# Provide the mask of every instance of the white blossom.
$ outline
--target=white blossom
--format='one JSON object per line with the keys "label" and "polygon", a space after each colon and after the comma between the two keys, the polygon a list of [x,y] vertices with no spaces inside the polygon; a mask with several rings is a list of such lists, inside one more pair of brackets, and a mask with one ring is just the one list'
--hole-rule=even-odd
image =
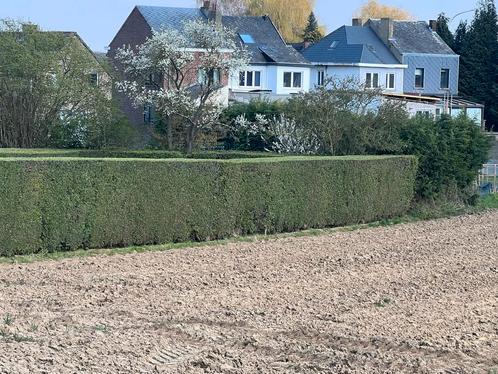
{"label": "white blossom", "polygon": [[124,67],[126,80],[118,84],[118,89],[128,95],[136,106],[147,105],[153,106],[157,112],[168,118],[173,117],[179,118],[186,133],[188,151],[191,151],[192,145],[199,130],[211,128],[217,124],[222,108],[218,95],[223,86],[220,80],[245,67],[249,60],[249,53],[237,40],[235,32],[211,22],[191,21],[183,24],[183,30],[165,29],[153,33],[153,36],[135,50],[128,48],[120,49],[117,54],[118,59]]}

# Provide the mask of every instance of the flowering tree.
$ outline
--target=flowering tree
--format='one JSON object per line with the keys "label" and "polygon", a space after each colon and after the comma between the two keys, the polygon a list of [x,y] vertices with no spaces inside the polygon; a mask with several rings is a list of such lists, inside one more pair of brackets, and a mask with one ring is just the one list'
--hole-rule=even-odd
{"label": "flowering tree", "polygon": [[220,98],[220,92],[224,85],[223,80],[245,66],[249,62],[248,53],[236,40],[234,32],[213,22],[192,21],[184,24],[183,30],[165,29],[154,33],[152,37],[135,50],[128,48],[124,48],[118,51],[117,58],[123,65],[126,78],[118,87],[129,96],[136,105],[150,105],[161,115],[169,121],[177,120],[185,135],[186,152],[191,153],[199,133],[216,125],[222,109]]}
{"label": "flowering tree", "polygon": [[305,154],[309,155],[318,153],[320,146],[318,139],[315,135],[297,124],[295,120],[282,114],[278,116],[269,116],[261,114],[256,114],[255,121],[251,122],[243,115],[238,116],[235,120],[235,126],[239,129],[245,129],[250,135],[259,135],[265,143],[270,145],[269,151],[291,154]]}

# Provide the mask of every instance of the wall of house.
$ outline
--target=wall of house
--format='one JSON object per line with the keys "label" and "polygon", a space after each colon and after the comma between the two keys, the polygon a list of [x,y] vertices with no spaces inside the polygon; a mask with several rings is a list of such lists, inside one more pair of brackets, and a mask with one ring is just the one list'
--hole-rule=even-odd
{"label": "wall of house", "polygon": [[[152,33],[150,28],[143,17],[137,9],[135,8],[125,22],[112,41],[109,46],[108,56],[118,71],[121,70],[119,62],[114,59],[118,50],[124,46],[135,47],[143,43],[148,38],[152,36]],[[144,108],[142,107],[138,108],[134,106],[130,99],[124,94],[117,92],[116,96],[120,104],[121,109],[130,121],[143,136],[142,143],[146,143],[148,139],[148,133],[145,128],[144,121]]]}
{"label": "wall of house", "polygon": [[437,115],[442,113],[442,109],[441,105],[434,103],[415,102],[411,101],[406,101],[406,109],[410,117],[414,117],[418,114],[424,114],[428,113],[429,116],[433,118]]}
{"label": "wall of house", "polygon": [[[440,85],[441,81],[441,69],[450,69],[450,87],[449,92],[453,95],[458,95],[459,63],[459,57],[456,55],[441,55],[419,54],[405,54],[403,58],[403,64],[409,65],[404,74],[404,92],[425,95],[442,95],[447,94],[448,90],[441,89]],[[422,67],[425,71],[424,88],[415,88],[415,70]]]}
{"label": "wall of house", "polygon": [[[403,88],[404,68],[383,68],[362,67],[360,70],[360,78],[362,82],[366,82],[366,73],[379,73],[379,81],[381,86],[385,92],[398,93],[403,93]],[[386,74],[395,74],[395,85],[394,89],[386,89]]]}
{"label": "wall of house", "polygon": [[[276,95],[288,95],[309,91],[310,87],[310,67],[302,67],[282,66],[278,66],[270,66],[268,69],[268,80],[269,86]],[[284,72],[302,72],[302,88],[288,88],[284,87]]]}
{"label": "wall of house", "polygon": [[314,66],[311,71],[311,88],[315,87],[318,83],[318,73],[321,69],[325,69],[325,74],[326,78],[332,78],[341,80],[352,77],[361,81],[361,82],[365,82],[367,73],[378,73],[380,85],[384,88],[386,81],[386,74],[395,74],[395,89],[384,90],[387,92],[398,93],[402,93],[403,89],[403,83],[404,69],[402,68],[363,67],[353,66],[340,66],[330,65],[321,67],[317,66]]}
{"label": "wall of house", "polygon": [[263,65],[250,65],[243,71],[259,71],[261,74],[261,87],[251,87],[239,86],[239,72],[234,73],[230,78],[228,82],[228,86],[232,91],[237,92],[242,92],[240,93],[248,92],[256,90],[269,90],[271,85],[269,79],[268,67]]}
{"label": "wall of house", "polygon": [[347,78],[352,77],[356,79],[360,79],[360,67],[344,66],[314,66],[311,70],[311,84],[310,88],[314,88],[318,83],[318,73],[321,69],[325,71],[325,78],[343,80]]}

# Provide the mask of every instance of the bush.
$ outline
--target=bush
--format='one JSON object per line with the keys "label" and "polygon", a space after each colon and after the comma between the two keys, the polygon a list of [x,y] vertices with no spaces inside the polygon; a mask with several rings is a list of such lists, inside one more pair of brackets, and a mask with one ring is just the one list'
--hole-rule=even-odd
{"label": "bush", "polygon": [[223,141],[225,149],[232,149],[250,151],[264,151],[271,148],[272,143],[267,141],[270,137],[266,134],[253,134],[242,128],[236,123],[237,117],[244,116],[247,121],[254,122],[257,115],[262,115],[269,118],[277,117],[283,113],[285,104],[278,101],[271,102],[267,100],[258,99],[252,100],[248,103],[233,103],[224,110],[220,119],[224,127],[229,129]]}
{"label": "bush", "polygon": [[405,143],[404,153],[419,156],[419,170],[417,175],[416,192],[419,199],[432,200],[439,199],[468,200],[474,193],[472,186],[482,166],[488,159],[488,154],[490,147],[488,139],[472,121],[464,116],[452,119],[448,116],[443,116],[437,121],[422,116],[418,116],[408,121],[400,135]]}
{"label": "bush", "polygon": [[413,196],[417,160],[412,157],[288,157],[246,160],[166,160],[55,158],[5,158],[0,161],[0,254],[6,256],[68,250],[216,239],[237,235],[260,233],[272,233],[366,222],[401,215],[408,209]]}

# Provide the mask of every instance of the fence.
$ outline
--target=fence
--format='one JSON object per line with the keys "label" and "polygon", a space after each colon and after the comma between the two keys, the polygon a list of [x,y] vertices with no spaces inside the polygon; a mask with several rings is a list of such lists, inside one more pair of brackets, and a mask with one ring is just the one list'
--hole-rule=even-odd
{"label": "fence", "polygon": [[479,175],[478,180],[478,184],[481,194],[498,193],[498,164],[485,164],[482,169]]}

